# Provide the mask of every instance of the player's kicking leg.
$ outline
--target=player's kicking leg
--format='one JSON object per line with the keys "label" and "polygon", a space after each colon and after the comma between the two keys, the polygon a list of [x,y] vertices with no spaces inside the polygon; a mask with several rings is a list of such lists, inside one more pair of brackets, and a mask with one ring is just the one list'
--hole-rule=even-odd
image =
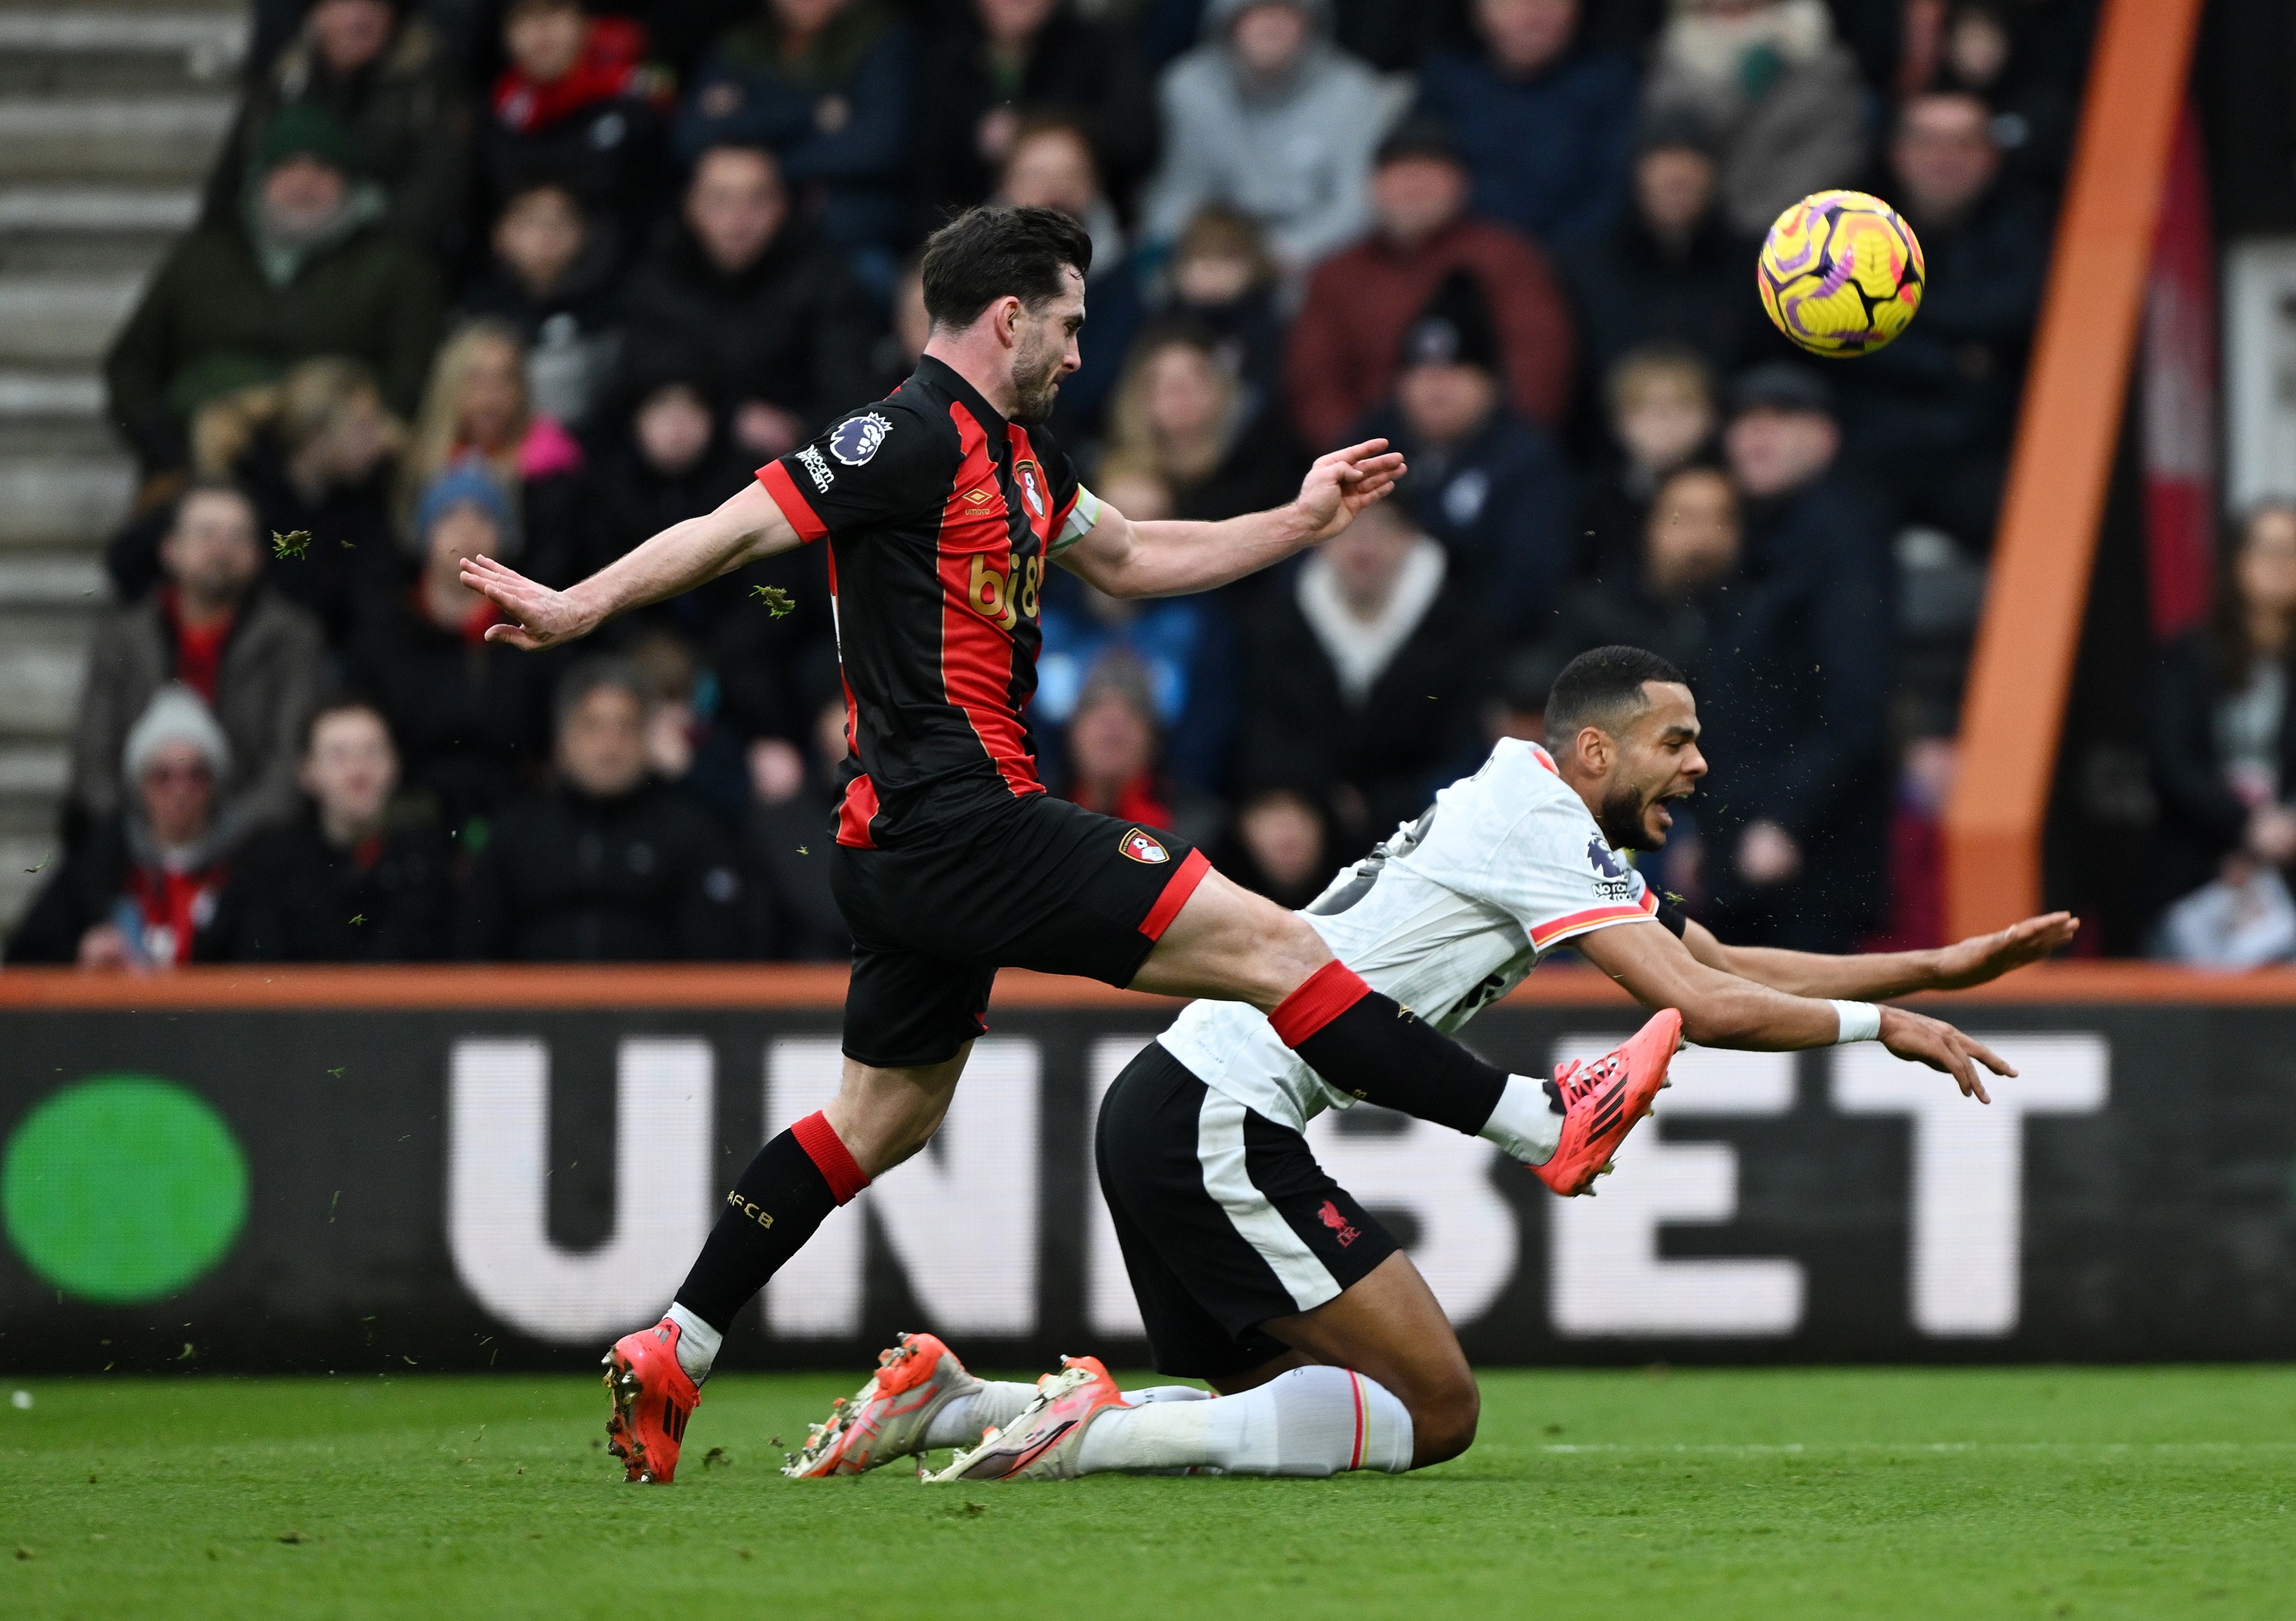
{"label": "player's kicking leg", "polygon": [[[686,1422],[731,1320],[837,1207],[925,1145],[944,1116],[973,1037],[980,1034],[997,965],[1032,967],[1150,991],[1242,1000],[1267,1011],[1279,1037],[1339,1090],[1471,1133],[1480,1131],[1529,1161],[1555,1150],[1537,1083],[1497,1070],[1376,992],[1338,961],[1305,920],[1225,880],[1184,844],[1040,794],[1018,802],[956,860],[944,852],[836,851],[831,872],[857,942],[846,1007],[844,1080],[831,1105],[771,1140],[741,1176],[664,1321],[620,1340],[606,1355],[611,1443],[631,1481],[670,1483]],[[1527,1136],[1498,1131],[1505,1100],[1529,1126]],[[862,918],[882,925],[891,945],[867,944]]]}

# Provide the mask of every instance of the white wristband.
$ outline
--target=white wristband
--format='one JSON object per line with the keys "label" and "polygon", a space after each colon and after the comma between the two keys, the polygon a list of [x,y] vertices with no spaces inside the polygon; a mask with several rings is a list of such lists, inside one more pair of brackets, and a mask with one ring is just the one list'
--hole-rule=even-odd
{"label": "white wristband", "polygon": [[1881,1023],[1881,1008],[1875,1004],[1857,1001],[1832,1000],[1830,1004],[1835,1011],[1838,1022],[1838,1031],[1834,1045],[1871,1041],[1878,1038]]}

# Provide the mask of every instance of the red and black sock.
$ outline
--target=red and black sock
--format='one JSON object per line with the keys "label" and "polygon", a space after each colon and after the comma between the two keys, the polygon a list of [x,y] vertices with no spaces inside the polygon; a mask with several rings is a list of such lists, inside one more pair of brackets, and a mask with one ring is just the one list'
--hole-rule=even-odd
{"label": "red and black sock", "polygon": [[676,1296],[676,1302],[724,1333],[736,1313],[808,1239],[833,1209],[853,1198],[869,1182],[823,1115],[817,1111],[770,1140],[751,1160],[727,1197],[726,1205]]}
{"label": "red and black sock", "polygon": [[1302,982],[1268,1016],[1278,1037],[1335,1089],[1374,1104],[1474,1135],[1486,1124],[1505,1090],[1507,1076],[1371,986],[1335,959]]}

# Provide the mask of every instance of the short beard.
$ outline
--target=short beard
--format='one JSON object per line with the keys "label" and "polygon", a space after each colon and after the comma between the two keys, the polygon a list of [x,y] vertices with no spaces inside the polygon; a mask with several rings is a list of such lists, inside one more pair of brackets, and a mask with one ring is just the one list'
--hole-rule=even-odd
{"label": "short beard", "polygon": [[1638,791],[1622,787],[1615,790],[1603,801],[1595,819],[1602,835],[1613,849],[1637,850],[1663,846],[1664,835],[1653,835],[1646,829],[1645,819],[1646,808]]}
{"label": "short beard", "polygon": [[1043,423],[1050,416],[1057,398],[1062,357],[1061,352],[1047,346],[1042,352],[1030,346],[1016,353],[1012,377],[1015,403],[1012,420],[1025,425]]}

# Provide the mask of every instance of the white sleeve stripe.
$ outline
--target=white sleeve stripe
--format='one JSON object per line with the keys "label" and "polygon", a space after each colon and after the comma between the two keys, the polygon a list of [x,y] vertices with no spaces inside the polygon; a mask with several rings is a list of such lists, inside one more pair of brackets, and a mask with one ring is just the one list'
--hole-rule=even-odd
{"label": "white sleeve stripe", "polygon": [[1086,488],[1079,484],[1068,517],[1046,550],[1047,556],[1055,555],[1084,538],[1098,523],[1103,504]]}

